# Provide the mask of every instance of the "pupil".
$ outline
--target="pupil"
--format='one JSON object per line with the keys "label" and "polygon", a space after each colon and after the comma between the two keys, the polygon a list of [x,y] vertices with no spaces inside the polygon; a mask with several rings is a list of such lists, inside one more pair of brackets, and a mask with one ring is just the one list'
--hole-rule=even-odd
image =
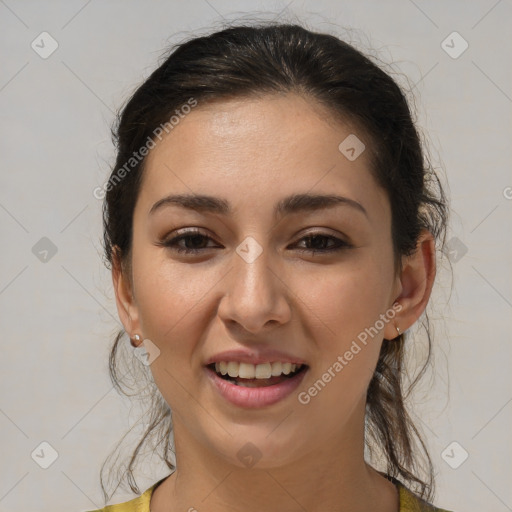
{"label": "pupil", "polygon": [[189,240],[190,241],[192,241],[192,248],[198,248],[198,246],[200,246],[203,241],[203,236],[201,235],[192,235]]}

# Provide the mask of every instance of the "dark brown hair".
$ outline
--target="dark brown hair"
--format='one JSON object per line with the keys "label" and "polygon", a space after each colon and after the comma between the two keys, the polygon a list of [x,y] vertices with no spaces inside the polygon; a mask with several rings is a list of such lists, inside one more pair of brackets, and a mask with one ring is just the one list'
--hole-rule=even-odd
{"label": "dark brown hair", "polygon": [[[265,23],[235,25],[205,36],[196,37],[176,45],[161,64],[138,88],[119,114],[113,134],[117,150],[117,158],[106,192],[103,211],[104,225],[104,248],[107,267],[115,263],[114,250],[126,272],[130,269],[133,213],[141,182],[144,160],[134,161],[129,169],[125,165],[147,142],[155,140],[158,127],[168,123],[170,116],[193,98],[201,106],[209,101],[256,95],[294,92],[303,96],[306,100],[320,104],[335,118],[352,123],[366,139],[372,162],[371,170],[378,184],[386,190],[392,210],[392,239],[396,271],[400,268],[401,257],[414,251],[422,228],[428,229],[444,247],[448,210],[443,188],[424,150],[406,98],[401,88],[390,75],[353,46],[330,34],[312,32],[299,24]],[[372,455],[378,450],[386,462],[387,475],[400,479],[421,497],[429,501],[433,495],[433,468],[426,446],[406,410],[404,383],[404,351],[407,344],[403,334],[391,341],[384,340],[375,372],[367,390],[366,439]],[[170,459],[172,426],[170,410],[146,370],[146,385],[142,395],[148,406],[145,422],[146,428],[128,463],[122,470],[133,492],[140,493],[133,477],[133,470],[144,443],[156,436],[155,449],[170,470],[176,468]],[[119,359],[125,332],[121,330],[116,336],[109,359],[111,380],[120,392],[131,395],[128,376],[120,374]],[[428,352],[425,363],[411,385],[422,375],[430,359],[432,340],[426,315]],[[121,180],[112,180],[121,168],[126,169]],[[135,371],[128,361],[128,373]],[[139,377],[132,380],[140,385]]]}

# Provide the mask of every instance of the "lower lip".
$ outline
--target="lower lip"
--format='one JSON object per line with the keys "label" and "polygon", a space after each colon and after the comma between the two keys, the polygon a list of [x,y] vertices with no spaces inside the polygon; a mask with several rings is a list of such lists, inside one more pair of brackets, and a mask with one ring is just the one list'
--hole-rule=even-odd
{"label": "lower lip", "polygon": [[217,375],[217,373],[209,368],[205,367],[206,373],[216,388],[224,398],[236,406],[248,408],[256,408],[271,405],[282,400],[293,392],[300,384],[309,368],[299,372],[294,377],[288,378],[280,383],[268,386],[252,388],[240,386],[233,384]]}

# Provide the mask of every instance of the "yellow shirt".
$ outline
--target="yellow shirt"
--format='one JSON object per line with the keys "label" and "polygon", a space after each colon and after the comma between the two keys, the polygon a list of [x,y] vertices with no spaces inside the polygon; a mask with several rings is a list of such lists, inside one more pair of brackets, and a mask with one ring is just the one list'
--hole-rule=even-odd
{"label": "yellow shirt", "polygon": [[[443,509],[437,508],[421,500],[417,497],[397,480],[392,478],[393,483],[397,486],[399,493],[399,512],[450,512]],[[155,489],[166,477],[157,482],[138,497],[132,500],[120,504],[110,505],[98,510],[89,512],[150,512],[150,502],[152,494]]]}

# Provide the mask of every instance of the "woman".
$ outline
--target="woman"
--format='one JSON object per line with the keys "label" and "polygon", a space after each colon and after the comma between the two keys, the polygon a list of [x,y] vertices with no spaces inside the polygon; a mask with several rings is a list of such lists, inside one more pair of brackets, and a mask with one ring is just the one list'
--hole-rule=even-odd
{"label": "woman", "polygon": [[[173,471],[134,500],[102,509],[106,511],[323,511],[396,511],[432,510],[432,466],[422,442],[405,409],[402,362],[409,329],[426,309],[436,273],[436,242],[443,246],[448,211],[442,187],[427,162],[405,97],[393,79],[353,47],[330,35],[315,33],[296,25],[267,24],[255,26],[236,26],[180,44],[137,90],[121,113],[117,130],[118,153],[115,168],[105,186],[104,221],[105,254],[112,271],[118,313],[125,329],[116,338],[110,359],[113,382],[123,390],[117,359],[125,332],[154,383],[148,428],[125,473],[131,483],[137,455],[146,437],[159,431],[165,464]],[[175,465],[171,460],[171,433],[174,437]],[[419,474],[423,462],[427,476]]]}

